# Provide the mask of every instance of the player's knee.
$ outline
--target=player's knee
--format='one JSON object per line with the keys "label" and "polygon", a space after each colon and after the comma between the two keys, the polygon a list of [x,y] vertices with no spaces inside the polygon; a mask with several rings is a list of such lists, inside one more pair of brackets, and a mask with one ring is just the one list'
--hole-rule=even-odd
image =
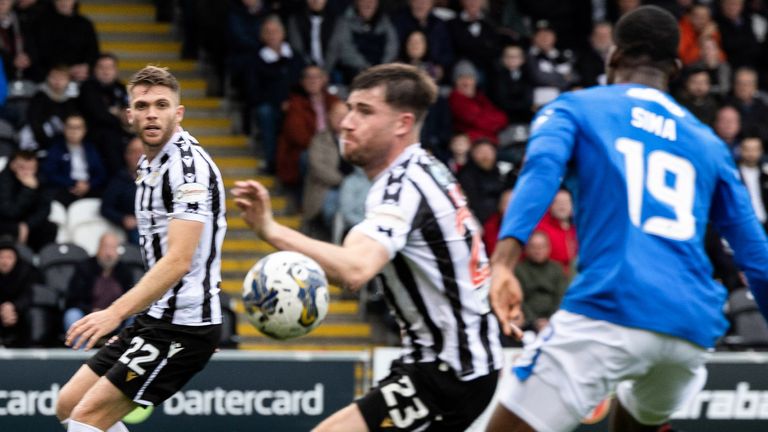
{"label": "player's knee", "polygon": [[72,410],[79,400],[79,396],[74,394],[74,392],[66,386],[60,390],[57,400],[56,405],[56,415],[59,420],[62,421],[70,418]]}

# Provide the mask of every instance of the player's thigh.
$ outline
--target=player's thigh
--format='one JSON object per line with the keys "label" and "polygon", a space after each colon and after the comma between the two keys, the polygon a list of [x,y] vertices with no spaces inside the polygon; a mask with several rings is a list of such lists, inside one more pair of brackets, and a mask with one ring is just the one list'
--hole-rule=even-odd
{"label": "player's thigh", "polygon": [[368,428],[360,410],[357,405],[353,403],[336,412],[322,422],[311,431],[313,432],[367,432]]}
{"label": "player's thigh", "polygon": [[652,340],[652,333],[635,330],[563,311],[558,311],[552,318],[548,327],[541,332],[536,342],[527,345],[513,367],[503,378],[500,403],[538,430],[571,430],[595,407],[612,392],[620,381],[635,376],[641,376],[651,365],[650,360],[643,357],[642,353]]}
{"label": "player's thigh", "polygon": [[121,390],[116,387],[108,380],[102,377],[88,390],[72,411],[70,417],[73,420],[93,426],[104,431],[121,419],[135,408],[136,404],[123,394]]}
{"label": "player's thigh", "polygon": [[90,388],[98,381],[99,377],[89,366],[83,364],[80,368],[61,389],[58,396],[56,408],[56,415],[61,421],[69,418],[72,410],[83,397]]}
{"label": "player's thigh", "polygon": [[660,424],[668,420],[672,414],[700,391],[706,383],[707,371],[705,366],[706,354],[704,350],[681,340],[677,340],[673,343],[676,347],[667,349],[671,356],[664,362],[655,365],[644,375],[634,380],[621,382],[616,389],[617,397],[624,408],[640,423],[649,425]]}

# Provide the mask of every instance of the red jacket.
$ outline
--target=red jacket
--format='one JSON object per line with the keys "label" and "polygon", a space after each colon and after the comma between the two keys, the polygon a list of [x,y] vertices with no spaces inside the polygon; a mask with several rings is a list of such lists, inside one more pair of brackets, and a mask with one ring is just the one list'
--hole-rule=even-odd
{"label": "red jacket", "polygon": [[[282,129],[278,139],[276,155],[276,172],[279,179],[286,185],[296,185],[301,183],[302,179],[299,170],[299,161],[301,153],[307,150],[312,138],[316,132],[316,115],[309,97],[304,94],[293,93],[289,98]],[[339,100],[336,96],[326,93],[324,99],[324,103],[327,113],[330,107]]]}
{"label": "red jacket", "polygon": [[550,259],[561,264],[566,275],[571,275],[571,265],[578,252],[578,246],[575,228],[573,224],[569,224],[569,228],[565,229],[561,226],[560,222],[557,220],[548,212],[539,223],[535,230],[544,232],[549,237],[551,248],[551,252]]}
{"label": "red jacket", "polygon": [[496,144],[498,140],[497,133],[509,124],[506,114],[494,105],[484,94],[477,92],[474,98],[470,98],[454,89],[449,96],[449,105],[453,119],[453,123],[455,131],[461,133],[466,133],[472,141],[482,137],[491,139]]}

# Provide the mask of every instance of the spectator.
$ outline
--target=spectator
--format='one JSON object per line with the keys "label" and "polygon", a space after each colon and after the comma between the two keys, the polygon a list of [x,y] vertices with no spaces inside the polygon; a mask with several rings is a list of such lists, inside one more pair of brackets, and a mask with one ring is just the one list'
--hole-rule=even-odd
{"label": "spectator", "polygon": [[743,67],[735,71],[734,75],[733,96],[726,101],[737,109],[741,116],[741,129],[746,132],[757,134],[763,141],[768,140],[768,106],[758,94],[757,82],[758,78],[757,73],[754,69]]}
{"label": "spectator", "polygon": [[503,178],[497,166],[497,153],[495,145],[489,139],[478,139],[473,142],[468,163],[458,174],[458,180],[466,196],[469,207],[478,222],[482,225],[497,211],[499,198],[504,188]]}
{"label": "spectator", "polygon": [[755,68],[761,55],[761,47],[753,30],[751,13],[744,13],[744,0],[720,0],[720,12],[716,17],[719,29],[722,35],[722,45],[731,67],[735,69],[746,66]]}
{"label": "spectator", "polygon": [[328,112],[333,105],[339,102],[338,98],[328,93],[327,89],[328,77],[324,70],[318,66],[307,66],[303,72],[299,88],[289,97],[282,130],[278,140],[278,144],[276,165],[277,175],[283,186],[290,190],[298,207],[301,200],[301,191],[306,171],[306,152],[314,135],[325,130],[328,125]]}
{"label": "spectator", "polygon": [[90,69],[98,58],[99,48],[97,36],[93,24],[89,19],[79,14],[75,7],[75,0],[53,0],[54,8],[48,13],[42,16],[40,26],[37,31],[38,35],[41,65],[46,70],[56,65],[63,64],[68,66],[71,77],[75,82],[83,82],[88,78]]}
{"label": "spectator", "polygon": [[352,166],[343,161],[339,152],[339,135],[341,128],[341,122],[348,111],[347,106],[338,100],[329,108],[329,116],[328,127],[314,135],[308,150],[308,166],[303,195],[302,224],[305,232],[312,234],[312,238],[330,239],[333,226],[333,220],[339,208],[339,186],[346,175],[352,173]]}
{"label": "spectator", "polygon": [[400,12],[395,15],[392,20],[397,32],[400,41],[405,41],[413,32],[418,31],[422,33],[426,39],[424,46],[429,48],[424,56],[427,62],[440,68],[438,82],[442,79],[453,63],[453,50],[448,25],[434,14],[434,0],[409,0],[407,7],[402,8]]}
{"label": "spectator", "polygon": [[299,56],[303,58],[305,64],[312,64],[317,65],[324,69],[326,73],[330,73],[329,62],[330,41],[334,33],[336,24],[336,16],[328,5],[326,0],[306,0],[306,7],[296,14],[288,17],[288,40]]}
{"label": "spectator", "polygon": [[[690,9],[687,14],[680,19],[679,23],[680,33],[679,56],[684,65],[689,65],[701,59],[700,47],[703,40],[710,39],[716,41],[719,48],[721,45],[721,39],[717,24],[712,20],[710,7],[703,4],[695,4]],[[719,56],[721,61],[726,59],[724,53],[720,49]]]}
{"label": "spectator", "polygon": [[255,109],[252,113],[254,124],[258,126],[259,136],[268,173],[275,173],[276,152],[278,127],[282,124],[284,104],[288,98],[290,89],[299,78],[302,68],[302,61],[293,51],[291,47],[285,40],[285,30],[280,20],[275,14],[266,18],[261,27],[261,39],[263,46],[259,49],[255,63],[255,70],[249,83],[250,87],[250,105]]}
{"label": "spectator", "polygon": [[52,146],[46,159],[44,167],[47,177],[48,187],[52,189],[54,200],[58,201],[65,206],[69,206],[73,201],[86,197],[101,197],[101,192],[106,179],[105,169],[96,149],[91,143],[82,141],[86,133],[86,126],[83,117],[78,114],[72,114],[65,119],[64,138],[56,140]]}
{"label": "spectator", "polygon": [[731,151],[735,159],[738,159],[740,150],[741,134],[742,127],[741,122],[741,116],[736,108],[730,105],[725,105],[718,110],[716,115],[713,129],[718,137],[722,139]]}
{"label": "spectator", "polygon": [[498,201],[497,211],[492,214],[485,222],[483,225],[483,240],[487,254],[491,255],[495,249],[504,212],[505,211],[511,197],[512,188],[510,187],[503,190]]}
{"label": "spectator", "polygon": [[556,47],[557,35],[547,21],[540,21],[536,23],[536,28],[528,55],[528,63],[534,87],[534,106],[541,106],[552,100],[561,92],[569,89],[574,84],[578,82],[578,78],[575,74],[573,53],[569,50],[560,50]]}
{"label": "spectator", "polygon": [[126,111],[128,104],[128,96],[125,84],[118,77],[118,60],[113,54],[103,53],[97,58],[93,72],[93,77],[82,84],[78,100],[80,109],[86,121],[89,131],[88,136],[90,141],[95,144],[109,173],[115,173],[123,167],[122,156],[124,150],[128,127]]}
{"label": "spectator", "polygon": [[29,0],[16,0],[14,9],[22,27],[29,28],[31,34],[40,26],[40,20],[45,12],[49,9],[49,5],[47,1]]}
{"label": "spectator", "polygon": [[757,137],[746,137],[742,140],[741,147],[741,157],[738,164],[740,175],[748,190],[755,213],[758,219],[766,230],[768,230],[768,164],[763,158],[764,152],[763,143],[761,139]]}
{"label": "spectator", "polygon": [[567,190],[561,189],[555,196],[549,210],[542,219],[536,229],[543,232],[548,236],[551,250],[550,258],[562,266],[564,274],[569,277],[574,274],[572,267],[578,251],[578,246],[576,234],[576,229],[572,222],[573,212],[573,205],[571,195]]}
{"label": "spectator", "polygon": [[5,74],[8,80],[24,79],[32,79],[36,80],[40,78],[39,71],[36,75],[32,59],[32,54],[34,54],[34,47],[33,38],[29,31],[28,25],[22,25],[17,14],[13,9],[14,0],[0,0],[0,54]]}
{"label": "spectator", "polygon": [[[575,51],[582,49],[587,45],[587,40],[592,29],[593,19],[592,13],[598,3],[591,0],[572,0],[568,1],[554,0],[515,0],[521,3],[529,17],[528,24],[545,20],[559,37],[558,47]],[[606,18],[597,18],[596,22]]]}
{"label": "spectator", "polygon": [[30,331],[27,313],[32,301],[32,289],[33,285],[42,281],[40,274],[31,264],[26,262],[19,257],[15,246],[12,240],[2,239],[0,243],[0,346],[11,348],[27,347],[30,343]]}
{"label": "spectator", "polygon": [[499,46],[499,38],[492,23],[487,18],[483,9],[484,0],[461,0],[461,10],[457,17],[448,22],[455,58],[469,60],[479,72],[478,78],[481,83],[485,82],[492,70],[494,61],[498,58]]}
{"label": "spectator", "polygon": [[538,332],[548,325],[550,317],[558,308],[567,286],[567,279],[560,265],[550,259],[551,250],[549,238],[546,234],[540,231],[534,231],[525,246],[525,257],[515,268],[515,274],[519,281],[523,292],[524,301],[522,307],[527,326]]}
{"label": "spectator", "polygon": [[65,65],[58,65],[49,71],[45,82],[31,100],[26,114],[28,125],[20,133],[20,144],[23,149],[32,150],[47,150],[55,139],[61,137],[63,132],[63,119],[76,112],[77,108],[75,100],[71,98],[67,91],[70,83],[69,68]]}
{"label": "spectator", "polygon": [[717,98],[711,94],[710,89],[709,75],[706,70],[698,68],[691,68],[685,72],[685,78],[684,87],[676,99],[701,121],[711,126],[714,122],[719,105]]}
{"label": "spectator", "polygon": [[250,86],[248,82],[252,79],[251,75],[255,67],[255,61],[256,55],[261,47],[261,25],[269,10],[264,4],[262,0],[243,0],[239,1],[233,1],[228,16],[229,42],[228,46],[229,52],[229,66],[232,85],[238,90],[245,93]]}
{"label": "spectator", "polygon": [[65,332],[75,322],[87,314],[107,308],[114,301],[131,288],[134,281],[131,270],[119,261],[118,249],[120,245],[120,240],[114,233],[108,232],[101,236],[96,255],[78,264],[67,291],[66,303],[63,321]]}
{"label": "spectator", "polygon": [[705,69],[710,76],[711,92],[717,95],[718,97],[723,98],[730,92],[731,84],[731,68],[729,64],[721,59],[720,52],[717,43],[711,39],[705,39],[701,45],[701,61],[694,64],[694,67],[699,67]]}
{"label": "spectator", "polygon": [[469,157],[469,152],[471,148],[471,141],[466,133],[456,133],[451,139],[449,145],[449,156],[447,160],[447,165],[448,167],[454,175],[458,175],[463,167],[468,163]]}
{"label": "spectator", "polygon": [[338,210],[342,217],[340,232],[334,233],[334,240],[340,242],[347,230],[361,222],[365,219],[365,199],[372,183],[363,170],[359,167],[354,167],[353,171],[344,178],[339,188],[339,208]]}
{"label": "spectator", "polygon": [[454,128],[456,132],[466,133],[472,141],[481,138],[488,138],[494,143],[498,142],[498,134],[507,124],[506,114],[494,105],[477,87],[477,71],[469,61],[461,61],[455,67],[453,72],[454,82],[454,87],[449,96],[449,104],[453,120]]}
{"label": "spectator", "polygon": [[379,0],[354,0],[353,6],[349,7],[339,19],[332,44],[335,50],[331,64],[339,68],[343,74],[345,82],[349,82],[359,72],[371,66],[394,61],[397,57],[400,44],[398,39],[397,32],[388,16],[381,11]]}
{"label": "spectator", "polygon": [[38,171],[38,162],[34,153],[26,151],[17,151],[14,155],[7,170],[0,172],[0,235],[10,235],[20,243],[28,245],[31,249],[38,251],[45,245],[56,240],[58,228],[55,223],[49,221],[48,216],[50,212],[50,198],[41,186]]}
{"label": "spectator", "polygon": [[590,87],[596,85],[603,85],[607,84],[605,73],[605,65],[609,50],[613,46],[612,25],[607,22],[600,22],[594,25],[589,41],[589,45],[586,49],[582,50],[577,59],[575,67],[579,78],[579,85],[582,87]]}
{"label": "spectator", "polygon": [[494,77],[491,81],[489,96],[494,103],[506,113],[509,124],[529,123],[533,115],[533,85],[529,71],[525,64],[526,60],[524,51],[520,46],[510,45],[504,48],[501,58],[495,69]]}
{"label": "spectator", "polygon": [[135,204],[137,168],[140,159],[143,154],[143,146],[141,141],[137,136],[128,141],[124,154],[124,166],[111,177],[102,195],[101,215],[114,224],[123,229],[129,242],[139,246],[139,237],[135,212]]}
{"label": "spectator", "polygon": [[421,30],[416,30],[403,37],[403,45],[400,56],[400,61],[404,63],[412,65],[425,71],[431,78],[437,82],[441,81],[443,77],[444,71],[443,67],[439,64],[432,61],[427,57],[429,49],[426,35]]}

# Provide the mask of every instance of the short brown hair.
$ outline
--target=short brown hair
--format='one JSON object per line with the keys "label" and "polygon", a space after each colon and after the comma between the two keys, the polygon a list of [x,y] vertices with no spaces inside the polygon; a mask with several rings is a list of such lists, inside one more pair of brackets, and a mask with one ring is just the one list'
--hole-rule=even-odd
{"label": "short brown hair", "polygon": [[398,110],[412,111],[418,123],[422,122],[430,105],[436,100],[437,92],[437,87],[432,78],[423,71],[413,66],[400,63],[392,63],[378,65],[367,69],[356,76],[350,87],[350,91],[371,89],[383,85],[385,89],[385,102]]}
{"label": "short brown hair", "polygon": [[164,67],[160,67],[152,65],[148,65],[134,74],[131,78],[128,87],[129,93],[135,86],[142,85],[151,87],[154,86],[163,86],[168,88],[178,95],[180,96],[180,86],[178,80]]}

